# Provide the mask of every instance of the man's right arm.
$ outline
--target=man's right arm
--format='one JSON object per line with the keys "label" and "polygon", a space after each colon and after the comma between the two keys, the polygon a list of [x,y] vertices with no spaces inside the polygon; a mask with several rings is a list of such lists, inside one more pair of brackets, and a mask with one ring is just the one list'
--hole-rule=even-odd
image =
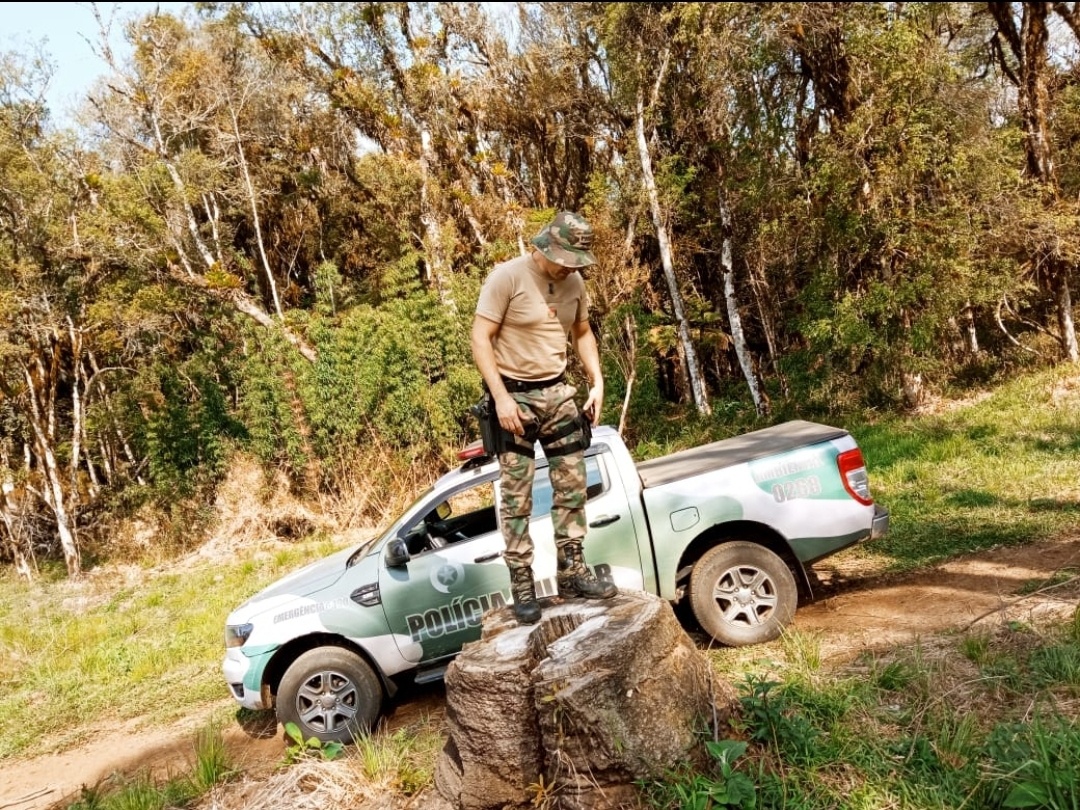
{"label": "man's right arm", "polygon": [[494,344],[501,325],[480,315],[475,315],[471,333],[471,348],[474,361],[486,384],[494,402],[500,425],[506,430],[516,435],[524,435],[524,430],[520,416],[520,411],[516,402],[506,389],[496,363]]}

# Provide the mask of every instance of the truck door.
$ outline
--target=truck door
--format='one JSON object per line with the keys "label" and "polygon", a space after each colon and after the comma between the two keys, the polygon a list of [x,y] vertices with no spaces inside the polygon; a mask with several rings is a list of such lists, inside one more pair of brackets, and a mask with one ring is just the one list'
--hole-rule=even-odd
{"label": "truck door", "polygon": [[[588,455],[585,460],[587,490],[586,515],[588,530],[584,545],[586,561],[599,578],[613,582],[620,588],[639,589],[643,588],[642,561],[633,521],[625,491],[617,477],[612,476],[606,466],[610,461],[610,455],[601,452]],[[552,490],[546,464],[538,464],[533,489],[533,508],[529,531],[534,542],[534,575],[538,582],[537,596],[549,596],[557,593],[556,576],[557,561],[551,516]]]}
{"label": "truck door", "polygon": [[403,656],[422,665],[459,652],[464,643],[479,638],[482,614],[490,608],[505,605],[509,600],[509,575],[502,557],[504,545],[497,521],[493,478],[489,477],[435,497],[419,511],[413,522],[404,526],[399,534],[408,551],[408,561],[400,565],[384,565],[380,577],[380,589],[384,609]]}

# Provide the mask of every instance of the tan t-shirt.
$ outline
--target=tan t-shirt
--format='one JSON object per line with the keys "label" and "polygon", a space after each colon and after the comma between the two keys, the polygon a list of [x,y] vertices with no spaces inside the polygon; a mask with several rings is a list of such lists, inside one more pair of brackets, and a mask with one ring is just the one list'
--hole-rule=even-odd
{"label": "tan t-shirt", "polygon": [[475,313],[501,325],[494,344],[496,363],[501,374],[512,379],[530,381],[546,380],[557,376],[566,369],[569,333],[573,323],[588,320],[588,301],[583,278],[576,272],[559,282],[539,268],[530,256],[521,256],[495,266],[483,284]]}

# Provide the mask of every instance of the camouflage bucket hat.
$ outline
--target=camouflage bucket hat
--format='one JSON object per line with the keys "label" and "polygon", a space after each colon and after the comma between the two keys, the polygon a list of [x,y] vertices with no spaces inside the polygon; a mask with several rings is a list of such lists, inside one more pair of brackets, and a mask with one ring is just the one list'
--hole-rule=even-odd
{"label": "camouflage bucket hat", "polygon": [[592,228],[586,220],[574,213],[565,211],[557,214],[555,218],[538,234],[531,241],[547,259],[561,266],[571,268],[583,268],[596,263],[596,258],[590,251],[594,236]]}

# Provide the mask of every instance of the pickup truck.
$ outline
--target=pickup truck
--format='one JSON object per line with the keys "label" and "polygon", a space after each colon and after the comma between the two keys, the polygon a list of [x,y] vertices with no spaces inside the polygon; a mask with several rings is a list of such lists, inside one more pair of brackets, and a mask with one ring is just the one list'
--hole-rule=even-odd
{"label": "pickup truck", "polygon": [[[889,512],[872,500],[861,450],[846,430],[806,421],[792,421],[636,464],[616,430],[598,427],[586,455],[588,531],[585,556],[597,575],[623,589],[644,589],[675,604],[687,599],[693,619],[716,641],[732,647],[774,640],[793,617],[800,597],[812,597],[806,566],[855,543],[882,535],[888,530]],[[464,644],[479,638],[483,615],[512,601],[498,520],[498,463],[475,444],[461,453],[462,464],[423,493],[381,536],[329,556],[287,576],[242,603],[226,619],[223,674],[235,701],[252,710],[275,708],[280,723],[295,722],[306,739],[346,742],[373,726],[385,704],[407,680],[423,682],[439,678]],[[550,515],[551,489],[543,454],[538,452],[531,527],[536,549],[534,565],[539,599],[556,596],[556,559]]]}

